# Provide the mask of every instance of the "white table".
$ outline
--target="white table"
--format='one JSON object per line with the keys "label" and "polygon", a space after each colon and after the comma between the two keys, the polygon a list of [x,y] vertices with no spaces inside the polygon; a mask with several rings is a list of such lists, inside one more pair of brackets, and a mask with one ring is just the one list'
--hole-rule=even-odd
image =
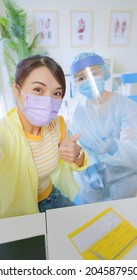
{"label": "white table", "polygon": [[[64,208],[47,210],[46,215],[43,213],[22,216],[2,219],[0,219],[0,244],[7,242],[43,235],[45,236],[46,254],[47,258],[51,260],[77,260],[82,258],[70,241],[67,236],[70,233],[84,224],[104,210],[109,207],[111,207],[115,210],[133,225],[137,228],[137,198],[129,198],[120,200],[89,204],[85,205],[69,207]],[[137,244],[125,255],[123,259],[131,260],[137,260]]]}
{"label": "white table", "polygon": [[[46,213],[47,223],[48,237],[47,235],[48,241],[48,256],[50,260],[75,260],[82,259],[81,255],[77,251],[74,247],[71,242],[68,238],[67,235],[87,222],[101,212],[107,208],[111,207],[115,210],[121,215],[128,221],[137,228],[137,197],[135,198],[131,198],[119,200],[103,202],[71,207],[62,208],[49,210]],[[133,260],[137,260],[137,245],[135,245],[124,257],[123,259],[128,260],[132,259]]]}
{"label": "white table", "polygon": [[43,260],[48,257],[47,256],[47,250],[46,244],[47,246],[46,237],[46,226],[45,213],[39,213],[37,214],[27,215],[15,217],[8,218],[4,218],[0,219],[0,260],[6,260],[8,259],[13,260],[17,259],[22,260],[32,260],[32,259],[36,260],[38,259]]}
{"label": "white table", "polygon": [[45,217],[45,213],[37,213],[39,214],[34,214],[21,216],[6,218],[4,218],[0,219],[0,243],[9,242],[26,238],[42,235],[46,235]]}

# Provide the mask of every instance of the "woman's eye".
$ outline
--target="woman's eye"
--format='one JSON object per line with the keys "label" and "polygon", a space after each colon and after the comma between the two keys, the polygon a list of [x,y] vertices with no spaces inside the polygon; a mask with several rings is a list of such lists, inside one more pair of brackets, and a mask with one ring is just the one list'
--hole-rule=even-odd
{"label": "woman's eye", "polygon": [[84,77],[79,77],[78,79],[78,83],[79,82],[84,80]]}
{"label": "woman's eye", "polygon": [[92,74],[95,78],[97,75],[97,73],[92,73]]}
{"label": "woman's eye", "polygon": [[34,91],[36,94],[42,94],[43,92],[41,88],[35,88]]}
{"label": "woman's eye", "polygon": [[52,95],[54,95],[54,97],[58,97],[62,98],[63,95],[62,92],[56,92]]}
{"label": "woman's eye", "polygon": [[97,76],[100,74],[97,72],[92,72],[92,75],[96,77]]}

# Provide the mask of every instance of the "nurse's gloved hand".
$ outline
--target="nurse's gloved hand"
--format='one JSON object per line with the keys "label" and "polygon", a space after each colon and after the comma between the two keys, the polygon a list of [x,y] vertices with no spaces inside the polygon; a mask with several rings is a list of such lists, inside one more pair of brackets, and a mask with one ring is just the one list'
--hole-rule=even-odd
{"label": "nurse's gloved hand", "polygon": [[117,145],[113,137],[110,137],[102,139],[98,137],[94,137],[94,138],[91,144],[91,147],[94,152],[94,153],[99,154],[110,153],[108,154],[113,155],[117,150]]}
{"label": "nurse's gloved hand", "polygon": [[96,190],[101,189],[105,188],[104,187],[104,185],[101,177],[96,168],[96,165],[92,165],[94,166],[90,166],[87,170],[88,175],[89,177],[89,181],[90,187]]}

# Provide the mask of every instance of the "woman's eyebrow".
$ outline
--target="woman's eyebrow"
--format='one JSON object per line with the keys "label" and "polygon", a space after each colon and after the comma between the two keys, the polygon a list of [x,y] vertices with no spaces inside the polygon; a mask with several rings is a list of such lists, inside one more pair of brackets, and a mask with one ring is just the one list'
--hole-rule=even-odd
{"label": "woman's eyebrow", "polygon": [[37,83],[42,85],[46,87],[48,86],[44,83],[39,81],[35,81],[31,83],[33,84]]}
{"label": "woman's eyebrow", "polygon": [[[44,83],[39,81],[35,81],[31,83],[34,84],[36,83],[37,85],[37,83],[42,85],[46,87],[48,86]],[[56,90],[62,90],[64,89],[60,86],[56,88],[54,89]]]}
{"label": "woman's eyebrow", "polygon": [[61,90],[59,89],[63,90],[64,89],[60,86],[61,87],[58,87],[54,90]]}

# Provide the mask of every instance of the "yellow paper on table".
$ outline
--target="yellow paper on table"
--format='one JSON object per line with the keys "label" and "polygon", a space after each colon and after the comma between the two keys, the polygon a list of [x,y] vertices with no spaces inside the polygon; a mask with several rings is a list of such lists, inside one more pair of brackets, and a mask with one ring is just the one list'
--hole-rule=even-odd
{"label": "yellow paper on table", "polygon": [[82,226],[73,232],[68,235],[68,237],[71,241],[75,247],[84,259],[89,260],[117,260],[122,258],[131,248],[133,246],[137,243],[137,229],[110,207],[105,210]]}

